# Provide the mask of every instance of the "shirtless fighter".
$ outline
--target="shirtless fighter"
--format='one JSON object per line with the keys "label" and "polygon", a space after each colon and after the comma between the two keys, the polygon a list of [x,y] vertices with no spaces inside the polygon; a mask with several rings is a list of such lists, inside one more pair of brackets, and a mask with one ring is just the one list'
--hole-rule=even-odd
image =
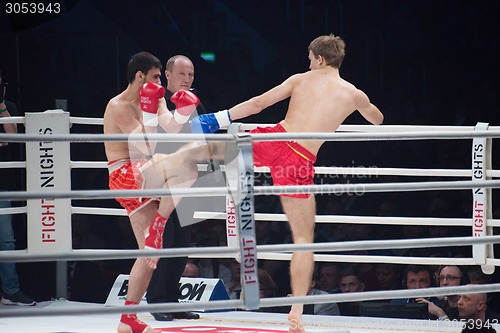
{"label": "shirtless fighter", "polygon": [[[188,91],[180,90],[171,97],[171,101],[176,105],[176,110],[173,115],[167,109],[164,97],[165,89],[161,85],[161,63],[156,57],[146,52],[142,52],[133,56],[128,64],[127,72],[128,86],[124,91],[109,101],[104,114],[104,134],[142,134],[146,140],[122,142],[105,142],[105,150],[108,161],[110,189],[128,190],[146,188],[150,189],[157,188],[190,187],[197,178],[197,166],[188,148],[195,145],[188,144],[172,155],[155,154],[155,143],[147,141],[147,134],[155,132],[158,124],[169,133],[178,132],[187,121],[199,102],[197,96]],[[163,232],[166,221],[180,199],[176,197],[163,197],[159,198],[120,198],[116,199],[127,211],[139,249],[161,249]],[[125,305],[139,304],[146,291],[159,258],[150,258],[138,257],[131,269]],[[157,332],[138,319],[136,314],[122,314],[118,329],[118,333],[146,333]]]}
{"label": "shirtless fighter", "polygon": [[[212,133],[238,119],[261,112],[265,108],[290,97],[288,110],[284,120],[274,126],[254,129],[250,133],[311,132],[334,132],[349,115],[358,110],[365,119],[376,126],[383,122],[383,114],[370,101],[365,93],[340,77],[339,70],[345,54],[345,43],[339,36],[325,35],[314,39],[308,47],[310,66],[310,71],[291,76],[281,84],[262,94],[239,104],[228,110],[198,116],[193,119],[192,130],[197,133]],[[317,154],[324,141],[315,141],[299,140],[297,141],[285,141],[257,142],[253,144],[254,162],[256,166],[269,166],[274,185],[313,185],[314,167]],[[295,245],[313,242],[315,218],[315,197],[309,194],[282,194],[281,199],[282,207],[287,216]],[[305,296],[310,286],[313,271],[314,259],[312,252],[294,252],[290,263],[291,287],[293,296]],[[305,332],[302,321],[303,304],[293,305],[289,314],[290,332]]]}

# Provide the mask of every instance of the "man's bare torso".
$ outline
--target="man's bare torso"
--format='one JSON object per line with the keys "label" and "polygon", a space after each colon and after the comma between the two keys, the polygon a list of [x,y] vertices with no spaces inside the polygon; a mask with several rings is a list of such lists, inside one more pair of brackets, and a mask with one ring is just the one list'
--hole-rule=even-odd
{"label": "man's bare torso", "polygon": [[[334,132],[340,125],[352,112],[356,110],[356,106],[354,97],[357,92],[356,87],[344,80],[338,75],[338,71],[329,68],[325,68],[307,72],[294,76],[291,81],[293,85],[287,114],[285,118],[281,123],[288,132]],[[296,140],[302,145],[311,152],[316,155],[324,141]]]}
{"label": "man's bare torso", "polygon": [[[129,94],[123,92],[110,100],[106,108],[104,115],[104,134],[131,134],[141,123],[140,121],[141,117],[138,98],[130,98]],[[108,161],[112,161],[122,159],[127,159],[131,158],[129,148],[129,142],[115,142],[107,141],[105,144],[105,150]]]}

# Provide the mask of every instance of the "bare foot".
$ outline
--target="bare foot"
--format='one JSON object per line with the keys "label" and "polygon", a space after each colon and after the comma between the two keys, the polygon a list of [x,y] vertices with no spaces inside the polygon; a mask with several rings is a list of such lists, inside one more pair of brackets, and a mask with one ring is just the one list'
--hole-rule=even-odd
{"label": "bare foot", "polygon": [[302,319],[302,315],[303,307],[299,305],[292,305],[291,311],[289,312],[288,316],[288,320],[290,324],[289,330],[289,333],[304,332],[305,332],[304,323],[303,325]]}

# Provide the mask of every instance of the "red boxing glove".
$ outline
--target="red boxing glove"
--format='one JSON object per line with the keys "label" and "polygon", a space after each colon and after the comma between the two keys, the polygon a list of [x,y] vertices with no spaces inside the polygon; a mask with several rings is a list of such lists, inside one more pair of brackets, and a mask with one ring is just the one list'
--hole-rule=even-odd
{"label": "red boxing glove", "polygon": [[175,121],[180,124],[186,123],[189,119],[191,115],[196,109],[197,106],[200,102],[199,98],[195,94],[190,91],[183,90],[179,90],[171,96],[170,100],[173,102],[176,107],[174,114]]}
{"label": "red boxing glove", "polygon": [[157,126],[158,124],[157,115],[158,111],[159,99],[163,98],[165,94],[165,88],[158,84],[152,82],[148,82],[143,85],[140,90],[140,107],[143,112],[143,124],[147,126]]}

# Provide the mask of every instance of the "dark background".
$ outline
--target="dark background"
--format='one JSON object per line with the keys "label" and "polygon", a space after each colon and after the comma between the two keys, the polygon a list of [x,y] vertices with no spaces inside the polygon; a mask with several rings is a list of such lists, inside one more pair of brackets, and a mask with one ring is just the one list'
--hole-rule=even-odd
{"label": "dark background", "polygon": [[[17,103],[21,116],[25,112],[41,112],[55,107],[55,99],[67,99],[71,116],[102,117],[107,101],[126,88],[126,65],[132,55],[141,51],[153,52],[163,63],[172,55],[182,53],[193,59],[196,71],[195,87],[209,113],[230,107],[280,83],[290,75],[308,70],[307,47],[316,36],[332,33],[340,36],[346,41],[346,57],[340,71],[343,77],[365,91],[385,115],[385,124],[456,125],[475,125],[478,121],[499,125],[498,101],[500,41],[499,32],[500,0],[336,0],[258,0],[246,1],[224,0],[72,0],[60,1],[64,14],[7,14],[3,0],[0,15],[0,64],[4,81],[9,82],[7,98]],[[327,143],[318,157],[318,165],[435,168],[471,168],[470,140],[438,140],[431,142],[383,142]],[[457,191],[452,195],[448,192],[401,194],[396,198],[399,216],[471,217],[471,191]],[[47,269],[48,264],[19,264],[24,290],[38,300],[53,298],[53,268]],[[108,248],[133,248],[134,244],[117,238],[115,218],[85,216],[90,226],[78,239],[90,239],[97,234]],[[107,170],[83,171],[74,170],[72,189],[107,189]],[[362,197],[341,197],[347,213],[374,215],[379,204],[388,197],[366,195]],[[103,145],[72,145],[72,160],[105,160]],[[286,111],[286,101],[243,121],[248,122],[273,123],[282,119]],[[375,176],[368,179],[318,179],[318,182],[352,182],[411,181],[404,177],[387,178]],[[100,126],[75,126],[71,132],[102,132]],[[17,223],[18,248],[25,248],[24,225]],[[318,196],[318,213],[326,213],[327,196]],[[201,52],[214,52],[216,61],[211,63],[202,59]],[[355,113],[346,123],[367,123]],[[117,207],[114,201],[82,204]],[[431,206],[437,197],[445,202],[444,208]],[[17,182],[20,189],[24,189],[22,176]],[[91,247],[80,243],[75,239],[74,246]],[[90,281],[93,276],[84,276],[81,280]],[[30,274],[38,269],[45,274]],[[462,234],[470,235],[469,227]],[[104,247],[97,241],[96,249]],[[18,158],[23,159],[21,147]],[[393,237],[401,237],[396,230]],[[121,273],[129,273],[126,266]],[[126,219],[119,223],[128,225]],[[105,285],[103,295],[109,290]]]}

